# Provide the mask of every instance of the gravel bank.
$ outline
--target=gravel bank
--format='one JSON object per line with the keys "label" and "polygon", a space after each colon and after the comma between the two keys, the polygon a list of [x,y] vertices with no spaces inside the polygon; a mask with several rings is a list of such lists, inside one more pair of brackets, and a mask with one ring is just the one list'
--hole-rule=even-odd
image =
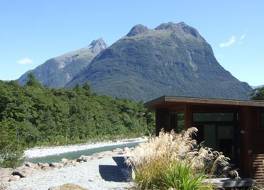
{"label": "gravel bank", "polygon": [[60,185],[68,183],[72,183],[81,186],[90,190],[117,190],[126,189],[132,185],[132,182],[127,182],[127,177],[126,175],[128,170],[121,165],[116,160],[122,160],[124,155],[113,152],[113,155],[107,155],[103,157],[96,157],[88,162],[80,163],[78,165],[65,167],[59,169],[57,168],[52,170],[42,171],[37,171],[31,176],[24,178],[19,179],[21,180],[9,182],[9,190],[46,190],[51,187]]}

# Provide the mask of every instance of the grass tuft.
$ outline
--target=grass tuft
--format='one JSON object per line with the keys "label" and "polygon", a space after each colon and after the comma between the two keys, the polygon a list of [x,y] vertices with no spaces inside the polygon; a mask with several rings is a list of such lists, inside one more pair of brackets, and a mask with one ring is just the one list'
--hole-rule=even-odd
{"label": "grass tuft", "polygon": [[197,133],[197,128],[189,128],[189,129],[180,133],[176,133],[173,131],[170,133],[166,133],[162,130],[158,137],[151,137],[146,143],[142,143],[130,152],[126,162],[132,167],[135,175],[134,179],[139,189],[171,189],[180,190],[213,189],[212,186],[204,184],[203,180],[208,177],[227,177],[231,170],[229,162],[229,158],[226,157],[220,152],[215,151],[209,148],[198,145],[196,141],[192,138]]}

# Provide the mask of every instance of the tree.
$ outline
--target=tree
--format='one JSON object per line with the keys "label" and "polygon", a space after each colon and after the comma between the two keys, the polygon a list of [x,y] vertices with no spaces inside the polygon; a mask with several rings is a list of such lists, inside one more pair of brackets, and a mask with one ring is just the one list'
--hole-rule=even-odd
{"label": "tree", "polygon": [[82,86],[83,90],[84,88],[85,94],[86,95],[88,96],[91,95],[91,92],[89,84],[87,82],[83,84],[85,85]]}
{"label": "tree", "polygon": [[252,96],[252,99],[255,100],[264,100],[264,87],[260,88],[259,88],[255,90]]}
{"label": "tree", "polygon": [[27,77],[28,77],[28,79],[26,85],[29,86],[38,87],[42,87],[41,83],[36,79],[33,73],[29,73]]}

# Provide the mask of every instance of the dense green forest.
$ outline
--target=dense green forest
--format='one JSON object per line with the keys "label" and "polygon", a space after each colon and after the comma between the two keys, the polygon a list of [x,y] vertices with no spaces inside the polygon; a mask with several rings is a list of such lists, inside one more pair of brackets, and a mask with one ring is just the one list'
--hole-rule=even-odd
{"label": "dense green forest", "polygon": [[0,81],[0,166],[13,166],[21,156],[24,149],[30,147],[42,145],[57,145],[68,144],[99,140],[146,135],[152,133],[154,124],[153,114],[145,109],[143,104],[127,100],[113,98],[105,96],[99,96],[91,92],[89,85],[77,86],[72,89],[52,89],[43,87],[31,74],[28,81],[25,86],[19,86],[15,81],[7,82]]}

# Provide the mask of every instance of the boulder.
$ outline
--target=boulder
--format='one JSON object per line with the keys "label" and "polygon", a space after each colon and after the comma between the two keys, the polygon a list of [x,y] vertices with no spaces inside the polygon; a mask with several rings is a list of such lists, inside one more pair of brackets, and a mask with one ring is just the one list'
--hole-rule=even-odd
{"label": "boulder", "polygon": [[15,169],[12,173],[13,176],[18,176],[22,178],[24,178],[28,176],[32,175],[34,169],[27,167],[21,166],[23,167],[19,167]]}
{"label": "boulder", "polygon": [[61,163],[53,162],[55,163],[50,163],[49,166],[53,168],[62,168],[63,166],[63,164]]}
{"label": "boulder", "polygon": [[79,163],[75,160],[70,160],[69,163],[70,165],[75,166]]}
{"label": "boulder", "polygon": [[60,161],[65,165],[67,165],[69,162],[69,160],[65,158],[64,158]]}
{"label": "boulder", "polygon": [[21,177],[18,175],[11,175],[8,180],[9,182],[14,181],[16,181],[20,179]]}
{"label": "boulder", "polygon": [[47,190],[89,190],[78,185],[72,184],[64,184],[64,185],[53,187],[51,187]]}
{"label": "boulder", "polygon": [[50,165],[47,163],[40,163],[36,164],[38,165],[40,169],[45,170],[46,170],[50,169]]}
{"label": "boulder", "polygon": [[34,163],[28,162],[26,162],[25,161],[24,166],[36,169],[38,168],[38,165]]}
{"label": "boulder", "polygon": [[130,152],[130,148],[126,147],[124,149],[124,153],[126,153]]}
{"label": "boulder", "polygon": [[91,158],[91,156],[87,156],[83,155],[81,156],[75,161],[80,162],[86,162],[90,160]]}

